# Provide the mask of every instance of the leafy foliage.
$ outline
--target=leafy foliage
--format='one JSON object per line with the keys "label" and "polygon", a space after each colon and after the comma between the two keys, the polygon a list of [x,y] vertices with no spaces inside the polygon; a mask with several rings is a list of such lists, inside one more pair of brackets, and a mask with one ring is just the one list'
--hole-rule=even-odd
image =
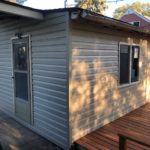
{"label": "leafy foliage", "polygon": [[107,9],[106,0],[76,0],[77,4],[76,6],[81,8],[85,9],[98,13],[103,14],[106,9]]}
{"label": "leafy foliage", "polygon": [[150,3],[146,3],[136,2],[130,5],[128,4],[126,4],[116,9],[113,15],[114,18],[118,19],[126,12],[128,8],[130,8],[140,14],[144,16],[146,16],[150,17]]}

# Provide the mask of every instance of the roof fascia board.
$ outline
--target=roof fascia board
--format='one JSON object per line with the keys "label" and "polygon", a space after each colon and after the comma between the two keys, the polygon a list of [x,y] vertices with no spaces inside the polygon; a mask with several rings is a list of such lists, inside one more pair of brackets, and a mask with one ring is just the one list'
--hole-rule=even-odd
{"label": "roof fascia board", "polygon": [[117,26],[122,28],[134,30],[136,28],[128,24],[126,24],[126,27],[124,23],[120,22],[119,22],[115,20],[111,21],[113,20],[110,18],[104,17],[106,16],[95,16],[91,14],[84,11],[81,15],[81,17],[86,19],[93,20],[94,21],[103,23]]}
{"label": "roof fascia board", "polygon": [[150,34],[150,32],[149,31],[137,29],[137,28],[131,25],[124,22],[122,22],[118,20],[113,19],[102,15],[98,15],[90,14],[92,13],[85,11],[87,10],[83,10],[80,12],[81,13],[77,15],[77,12],[73,12],[73,16],[74,16],[74,13],[76,17],[72,17],[72,13],[71,16],[71,18],[72,20],[81,18],[96,22],[101,23],[103,23],[109,25],[115,26],[121,29],[124,29],[130,31],[136,32],[141,34],[145,34],[149,36]]}
{"label": "roof fascia board", "polygon": [[17,6],[12,5],[1,2],[0,3],[0,12],[2,12],[14,15],[25,17],[35,19],[40,20],[44,19],[44,17],[42,13],[37,11],[31,10]]}

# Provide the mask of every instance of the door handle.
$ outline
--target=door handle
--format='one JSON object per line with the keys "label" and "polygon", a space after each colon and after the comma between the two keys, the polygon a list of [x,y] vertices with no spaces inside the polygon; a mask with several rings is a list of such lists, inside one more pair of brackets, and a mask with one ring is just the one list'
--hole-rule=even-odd
{"label": "door handle", "polygon": [[12,79],[14,79],[14,76],[12,76]]}

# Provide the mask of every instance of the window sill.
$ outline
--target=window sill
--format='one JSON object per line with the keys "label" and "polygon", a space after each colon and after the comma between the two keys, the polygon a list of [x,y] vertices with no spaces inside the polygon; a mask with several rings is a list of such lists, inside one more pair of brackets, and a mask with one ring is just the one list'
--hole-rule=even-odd
{"label": "window sill", "polygon": [[118,88],[123,88],[132,86],[136,85],[140,83],[140,81],[135,82],[131,83],[120,85],[119,84]]}

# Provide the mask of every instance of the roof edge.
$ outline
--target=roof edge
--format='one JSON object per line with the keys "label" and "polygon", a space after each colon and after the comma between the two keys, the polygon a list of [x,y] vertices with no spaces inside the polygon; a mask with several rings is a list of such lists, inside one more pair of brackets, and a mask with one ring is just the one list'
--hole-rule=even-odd
{"label": "roof edge", "polygon": [[[82,9],[80,9],[80,12],[73,12],[74,14],[71,15],[72,18],[70,19],[76,19],[80,17],[80,18],[96,22],[101,23],[108,24],[114,26],[119,29],[123,29],[125,30],[137,32],[141,34],[143,34],[150,35],[150,31],[148,30],[144,30],[134,26],[126,22],[112,18],[99,14],[86,10]],[[77,10],[79,11],[79,9]]]}
{"label": "roof edge", "polygon": [[[144,30],[134,26],[128,23],[124,22],[123,21],[112,18],[99,14],[96,13],[88,10],[76,7],[67,8],[51,9],[45,10],[35,9],[30,7],[24,6],[17,4],[9,2],[2,0],[0,2],[0,4],[4,4],[10,7],[9,8],[7,11],[0,5],[0,10],[2,10],[2,12],[6,12],[11,13],[10,10],[11,12],[13,7],[14,11],[12,14],[24,17],[28,17],[34,19],[38,19],[40,20],[44,18],[44,16],[43,16],[45,13],[60,12],[68,11],[70,13],[76,13],[77,17],[76,15],[77,18],[70,18],[73,19],[77,19],[79,17],[83,19],[89,20],[94,22],[107,24],[114,26],[119,29],[122,29],[130,31],[135,31],[141,34],[145,34],[150,35],[150,31]],[[20,9],[21,14],[17,11],[14,9],[18,8],[19,11]],[[24,10],[24,12],[21,12],[21,10]]]}
{"label": "roof edge", "polygon": [[16,4],[9,2],[0,1],[0,12],[1,12],[14,15],[19,16],[30,18],[40,20],[44,19],[44,17],[42,11],[41,11],[27,7]]}
{"label": "roof edge", "polygon": [[40,9],[38,9],[26,6],[15,3],[3,0],[0,0],[0,2],[14,6],[17,6],[18,7],[27,9],[35,11],[42,12],[42,10]]}

